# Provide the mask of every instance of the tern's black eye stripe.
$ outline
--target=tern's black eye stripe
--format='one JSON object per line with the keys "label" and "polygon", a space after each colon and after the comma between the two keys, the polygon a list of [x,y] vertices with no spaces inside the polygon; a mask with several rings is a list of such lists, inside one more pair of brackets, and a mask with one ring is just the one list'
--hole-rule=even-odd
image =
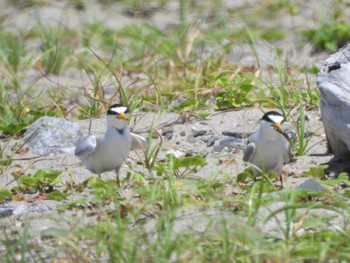
{"label": "tern's black eye stripe", "polygon": [[110,109],[107,111],[107,115],[116,115],[118,114]]}
{"label": "tern's black eye stripe", "polygon": [[[109,115],[118,115],[122,112],[120,112],[119,113],[114,110],[109,109],[107,113]],[[124,114],[128,114],[129,112],[129,110],[127,109],[124,111],[123,112]]]}

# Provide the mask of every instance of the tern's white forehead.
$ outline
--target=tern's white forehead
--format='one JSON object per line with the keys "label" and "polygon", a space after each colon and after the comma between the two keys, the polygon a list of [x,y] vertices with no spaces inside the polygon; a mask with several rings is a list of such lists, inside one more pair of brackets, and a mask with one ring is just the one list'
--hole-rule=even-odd
{"label": "tern's white forehead", "polygon": [[121,106],[117,107],[112,107],[108,110],[111,112],[113,112],[117,114],[123,113],[127,112],[128,108],[124,106]]}
{"label": "tern's white forehead", "polygon": [[283,122],[284,119],[283,116],[271,114],[267,116],[269,117],[268,118],[274,123],[279,123]]}

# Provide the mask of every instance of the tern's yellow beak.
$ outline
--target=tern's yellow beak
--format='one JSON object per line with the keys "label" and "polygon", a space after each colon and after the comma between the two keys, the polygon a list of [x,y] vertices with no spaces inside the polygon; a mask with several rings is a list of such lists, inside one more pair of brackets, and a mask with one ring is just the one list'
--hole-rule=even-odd
{"label": "tern's yellow beak", "polygon": [[125,114],[124,113],[120,113],[117,115],[116,116],[118,119],[127,120],[127,118]]}
{"label": "tern's yellow beak", "polygon": [[280,123],[275,123],[271,125],[275,130],[281,133],[283,133],[283,129]]}

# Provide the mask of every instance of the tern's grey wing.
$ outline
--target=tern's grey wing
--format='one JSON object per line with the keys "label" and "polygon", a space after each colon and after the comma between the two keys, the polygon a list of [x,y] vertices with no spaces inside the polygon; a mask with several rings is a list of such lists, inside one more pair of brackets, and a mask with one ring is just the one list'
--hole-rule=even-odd
{"label": "tern's grey wing", "polygon": [[130,133],[132,138],[132,149],[144,149],[146,148],[148,144],[147,145],[147,140],[143,137],[139,135],[132,133]]}
{"label": "tern's grey wing", "polygon": [[91,153],[96,147],[97,143],[96,141],[96,137],[94,135],[90,135],[83,138],[77,143],[75,150],[75,155],[78,156],[79,156]]}
{"label": "tern's grey wing", "polygon": [[254,155],[256,150],[256,146],[254,142],[249,142],[247,146],[244,151],[243,160],[244,162],[248,162],[251,161]]}
{"label": "tern's grey wing", "polygon": [[285,139],[284,143],[284,147],[285,151],[283,155],[284,161],[285,164],[290,162],[292,155],[290,145],[288,141],[288,140]]}

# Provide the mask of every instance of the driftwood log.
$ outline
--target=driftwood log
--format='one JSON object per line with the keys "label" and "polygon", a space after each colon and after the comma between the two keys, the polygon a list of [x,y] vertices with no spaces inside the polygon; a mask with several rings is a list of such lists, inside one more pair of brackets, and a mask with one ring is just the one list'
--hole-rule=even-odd
{"label": "driftwood log", "polygon": [[321,97],[320,107],[322,115],[322,119],[324,126],[330,152],[337,156],[350,153],[350,42],[340,50],[326,59],[322,68],[317,76],[317,85],[320,91]]}

